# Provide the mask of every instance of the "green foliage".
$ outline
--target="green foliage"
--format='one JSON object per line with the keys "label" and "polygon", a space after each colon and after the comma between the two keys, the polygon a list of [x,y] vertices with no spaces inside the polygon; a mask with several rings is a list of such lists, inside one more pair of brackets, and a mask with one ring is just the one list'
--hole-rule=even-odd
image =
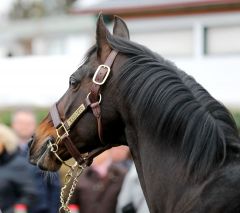
{"label": "green foliage", "polygon": [[[14,112],[17,109],[13,107],[9,107],[11,108],[6,108],[0,109],[0,123],[3,123],[9,126],[11,125],[11,117]],[[46,116],[49,110],[48,108],[33,108],[33,112],[35,113],[37,121],[37,123],[40,123],[42,119]]]}
{"label": "green foliage", "polygon": [[0,110],[0,123],[3,123],[9,126],[10,126],[11,122],[11,110],[10,109],[6,109],[4,110]]}
{"label": "green foliage", "polygon": [[48,16],[63,14],[69,13],[69,9],[73,6],[71,5],[77,0],[47,0],[49,1],[43,0],[27,0],[29,1],[23,0],[15,0],[11,5],[8,17],[13,20],[28,19],[36,18],[40,18]]}
{"label": "green foliage", "polygon": [[232,113],[235,121],[240,132],[240,111],[235,111]]}
{"label": "green foliage", "polygon": [[42,109],[37,109],[39,110],[35,111],[36,113],[36,117],[38,125],[46,116],[49,111],[49,109],[47,108],[40,108]]}
{"label": "green foliage", "polygon": [[[0,123],[5,123],[3,124],[10,125],[11,123],[11,116],[15,109],[13,106],[12,108],[8,108],[0,109]],[[35,107],[37,108],[33,108],[33,112],[34,111],[36,115],[37,123],[40,123],[42,119],[46,116],[49,110],[48,108],[39,108]],[[234,111],[232,111],[233,116],[239,130],[240,130],[240,111],[236,110]]]}

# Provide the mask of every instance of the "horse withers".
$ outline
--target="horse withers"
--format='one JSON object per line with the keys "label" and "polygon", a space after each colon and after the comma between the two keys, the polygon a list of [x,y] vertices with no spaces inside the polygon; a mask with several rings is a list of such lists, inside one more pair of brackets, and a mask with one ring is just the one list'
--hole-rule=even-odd
{"label": "horse withers", "polygon": [[145,47],[129,40],[129,31],[124,21],[116,16],[114,21],[113,34],[108,31],[100,14],[97,24],[96,37],[96,43],[87,53],[83,63],[70,77],[68,89],[52,108],[50,112],[37,129],[30,147],[30,161],[44,170],[55,171],[69,158],[74,157],[79,164],[90,165],[94,156],[113,146],[122,145],[129,145],[150,212],[169,213],[233,213],[240,212],[240,166],[239,162],[240,142],[236,126],[231,115],[225,107],[217,101],[200,85],[191,77],[179,69],[172,63]]}

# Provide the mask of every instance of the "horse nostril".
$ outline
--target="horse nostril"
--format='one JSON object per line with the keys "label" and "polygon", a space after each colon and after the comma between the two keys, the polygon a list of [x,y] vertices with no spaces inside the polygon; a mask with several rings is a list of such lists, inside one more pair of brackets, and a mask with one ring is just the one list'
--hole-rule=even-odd
{"label": "horse nostril", "polygon": [[34,140],[34,135],[29,139],[28,144],[28,148],[30,148]]}

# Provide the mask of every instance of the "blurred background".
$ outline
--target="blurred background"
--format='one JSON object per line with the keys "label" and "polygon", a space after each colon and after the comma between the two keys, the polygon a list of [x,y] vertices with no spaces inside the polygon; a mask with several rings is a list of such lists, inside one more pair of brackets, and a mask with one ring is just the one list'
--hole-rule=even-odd
{"label": "blurred background", "polygon": [[124,19],[129,27],[131,39],[148,47],[174,62],[178,67],[194,77],[200,83],[217,99],[223,103],[232,111],[237,122],[240,127],[240,98],[238,93],[240,89],[240,0],[234,0],[111,0],[1,0],[0,7],[0,122],[9,123],[10,114],[16,107],[29,106],[35,109],[39,121],[46,113],[50,105],[54,103],[67,89],[69,76],[77,69],[85,52],[95,41],[95,29],[98,13],[102,10],[106,22],[110,27],[114,14],[118,15]]}

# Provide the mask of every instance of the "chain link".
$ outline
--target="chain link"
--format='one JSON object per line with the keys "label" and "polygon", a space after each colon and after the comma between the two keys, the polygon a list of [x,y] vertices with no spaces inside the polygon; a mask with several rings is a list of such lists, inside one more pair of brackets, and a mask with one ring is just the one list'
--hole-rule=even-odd
{"label": "chain link", "polygon": [[[78,165],[77,162],[73,165],[72,165],[66,174],[64,180],[64,184],[62,188],[61,189],[60,198],[61,206],[59,209],[59,213],[61,213],[62,208],[65,212],[70,213],[72,213],[71,212],[68,206],[71,198],[73,194],[78,182],[78,178],[82,173],[87,166],[85,165]],[[70,182],[71,183],[71,179],[72,181],[73,179],[71,187],[68,194],[68,196],[65,201],[64,198],[64,197],[66,190],[66,189]]]}
{"label": "chain link", "polygon": [[[69,164],[62,160],[58,154],[57,155],[58,147],[58,143],[61,139],[58,135],[57,141],[58,142],[53,144],[50,140],[48,146],[48,147],[52,153],[56,156],[59,161],[69,168],[69,169],[64,178],[64,183],[61,189],[60,196],[60,201],[61,205],[59,209],[59,213],[61,213],[62,210],[67,213],[71,213],[71,212],[68,206],[71,198],[73,194],[76,187],[78,181],[78,177],[82,174],[83,170],[87,167],[86,162],[84,164],[80,165],[76,162],[72,165]],[[69,190],[68,195],[66,199],[64,199],[64,195],[66,194],[66,190],[68,186],[72,181],[72,184]]]}

